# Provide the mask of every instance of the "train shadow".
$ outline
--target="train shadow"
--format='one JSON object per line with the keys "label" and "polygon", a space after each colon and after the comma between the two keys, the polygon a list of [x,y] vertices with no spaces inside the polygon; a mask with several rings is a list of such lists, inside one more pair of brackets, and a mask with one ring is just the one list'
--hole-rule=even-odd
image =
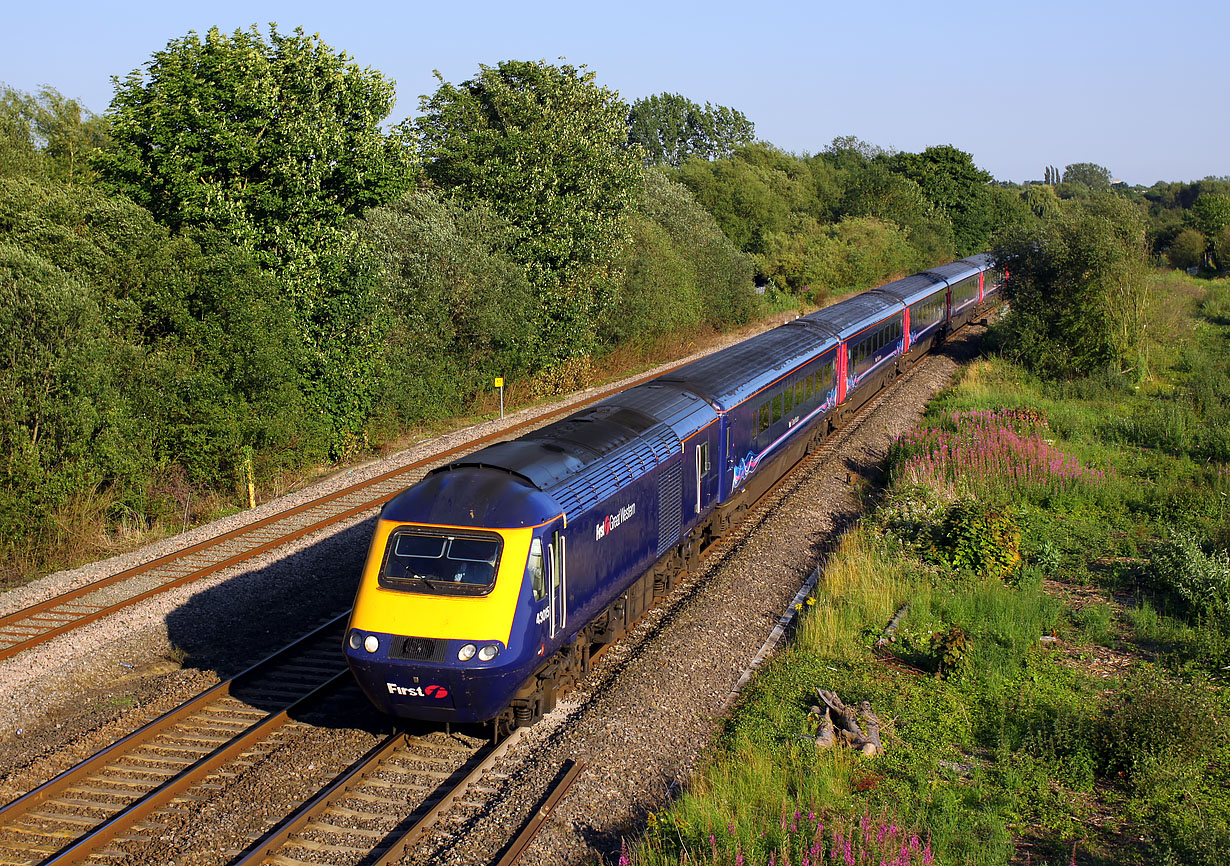
{"label": "train shadow", "polygon": [[[327,537],[316,538],[274,561],[244,566],[224,581],[199,592],[166,616],[166,627],[174,658],[184,668],[213,672],[222,680],[236,676],[290,643],[346,613],[353,601],[375,520],[374,516]],[[287,706],[286,691],[260,683],[244,688],[236,696],[260,710],[275,711]],[[331,717],[338,715],[336,725],[350,727],[370,725],[386,731],[391,723],[375,712],[351,714],[313,711],[310,722],[332,726]],[[336,658],[342,660],[342,632],[337,631]],[[342,689],[347,694],[358,695],[357,689]]]}

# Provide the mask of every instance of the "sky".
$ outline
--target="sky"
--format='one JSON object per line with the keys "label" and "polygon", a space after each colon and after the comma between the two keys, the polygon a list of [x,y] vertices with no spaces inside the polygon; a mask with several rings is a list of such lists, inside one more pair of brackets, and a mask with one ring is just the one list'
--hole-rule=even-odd
{"label": "sky", "polygon": [[1129,184],[1195,180],[1211,175],[1230,175],[1230,53],[1220,41],[1230,29],[1230,5],[1221,0],[1095,2],[1048,0],[1019,3],[887,0],[754,3],[624,0],[618,3],[552,2],[331,2],[267,0],[195,2],[27,2],[11,4],[0,37],[0,83],[31,93],[46,84],[100,114],[113,96],[112,76],[124,77],[172,40],[216,26],[225,32],[275,22],[283,33],[299,27],[397,82],[398,99],[390,121],[417,114],[419,97],[436,89],[435,70],[455,84],[502,60],[543,60],[588,66],[598,81],[629,102],[664,91],[737,109],[755,123],[757,137],[796,154],[820,152],[837,136],[852,135],[885,148],[917,152],[930,145],[953,144],[1001,181],[1041,180],[1045,167],[1093,161]]}

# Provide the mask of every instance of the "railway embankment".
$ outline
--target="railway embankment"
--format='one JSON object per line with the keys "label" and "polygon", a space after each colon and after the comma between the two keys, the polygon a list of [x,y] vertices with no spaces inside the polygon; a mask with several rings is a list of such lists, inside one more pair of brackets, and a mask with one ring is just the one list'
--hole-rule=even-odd
{"label": "railway embankment", "polygon": [[[1230,286],[1170,276],[1154,285],[1148,371],[1113,372],[1080,380],[1043,381],[1001,358],[987,357],[963,368],[954,386],[932,401],[920,424],[896,437],[884,463],[885,487],[823,565],[815,592],[801,604],[800,623],[788,645],[755,678],[686,786],[631,833],[621,862],[812,863],[1214,863],[1230,852],[1230,625]],[[872,759],[822,740],[818,688],[875,714],[885,751]]]}

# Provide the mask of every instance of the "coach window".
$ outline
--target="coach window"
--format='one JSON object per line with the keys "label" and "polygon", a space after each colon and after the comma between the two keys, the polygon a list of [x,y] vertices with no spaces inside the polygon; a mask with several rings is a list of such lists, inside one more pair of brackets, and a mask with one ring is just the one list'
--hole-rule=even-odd
{"label": "coach window", "polygon": [[779,394],[772,399],[772,422],[775,423],[781,420],[782,416],[782,395]]}
{"label": "coach window", "polygon": [[546,595],[546,584],[543,551],[541,539],[533,537],[531,545],[527,568],[527,574],[530,580],[535,602],[541,602]]}
{"label": "coach window", "polygon": [[787,415],[793,410],[794,404],[794,389],[788,385],[783,393],[784,411]]}
{"label": "coach window", "polygon": [[770,403],[766,402],[759,408],[758,415],[757,435],[767,430],[770,425]]}

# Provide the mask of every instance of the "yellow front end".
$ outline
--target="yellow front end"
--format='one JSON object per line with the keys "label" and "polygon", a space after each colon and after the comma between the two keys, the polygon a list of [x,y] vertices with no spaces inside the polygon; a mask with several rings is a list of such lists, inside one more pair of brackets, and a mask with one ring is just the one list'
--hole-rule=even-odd
{"label": "yellow front end", "polygon": [[[378,524],[372,540],[351,619],[351,627],[373,632],[447,640],[498,641],[508,646],[516,603],[521,590],[533,528],[495,530],[504,540],[494,588],[488,595],[476,597],[422,594],[382,588],[378,579],[391,531],[408,524],[382,520]],[[431,526],[434,531],[468,531],[463,527]]]}

